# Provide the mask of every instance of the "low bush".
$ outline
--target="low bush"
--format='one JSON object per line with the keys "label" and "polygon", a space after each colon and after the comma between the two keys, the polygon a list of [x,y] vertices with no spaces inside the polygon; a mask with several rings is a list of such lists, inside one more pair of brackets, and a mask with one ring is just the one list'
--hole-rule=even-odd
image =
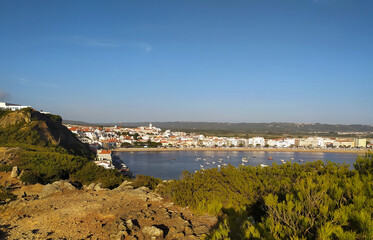
{"label": "low bush", "polygon": [[9,165],[1,165],[0,167],[0,171],[3,172],[7,172],[12,170],[13,166]]}
{"label": "low bush", "polygon": [[137,175],[134,181],[134,182],[133,186],[136,188],[141,187],[143,186],[148,188],[152,190],[154,190],[156,187],[161,181],[161,179],[152,177],[150,176],[141,175]]}
{"label": "low bush", "polygon": [[6,190],[4,186],[0,186],[0,201],[4,201],[8,199],[12,200],[16,200],[17,198],[17,196],[13,194],[7,190]]}
{"label": "low bush", "polygon": [[29,171],[25,171],[20,178],[21,181],[29,184],[35,184],[39,182],[39,178],[38,178],[37,174],[33,173],[35,172]]}

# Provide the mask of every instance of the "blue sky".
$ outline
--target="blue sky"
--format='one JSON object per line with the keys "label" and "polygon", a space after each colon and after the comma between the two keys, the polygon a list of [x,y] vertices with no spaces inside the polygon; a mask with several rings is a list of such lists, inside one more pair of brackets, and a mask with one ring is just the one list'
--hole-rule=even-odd
{"label": "blue sky", "polygon": [[373,124],[373,0],[234,0],[230,1],[212,0],[186,0],[80,1],[0,0],[0,101],[22,104],[59,114],[65,119],[95,122],[164,121],[269,122],[290,122],[360,124]]}

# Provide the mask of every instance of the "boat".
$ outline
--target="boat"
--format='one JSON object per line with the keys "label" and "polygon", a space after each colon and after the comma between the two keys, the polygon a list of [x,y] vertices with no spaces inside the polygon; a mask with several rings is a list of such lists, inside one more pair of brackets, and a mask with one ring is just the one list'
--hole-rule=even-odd
{"label": "boat", "polygon": [[273,158],[272,157],[268,157],[269,160],[273,160]]}
{"label": "boat", "polygon": [[217,162],[213,161],[212,164],[215,164]]}
{"label": "boat", "polygon": [[303,162],[304,160],[303,159],[299,159],[299,162]]}
{"label": "boat", "polygon": [[217,164],[218,168],[222,167],[218,164],[218,166]]}
{"label": "boat", "polygon": [[268,167],[268,165],[266,164],[260,164],[261,167]]}
{"label": "boat", "polygon": [[294,160],[293,156],[291,159],[290,157],[290,160]]}
{"label": "boat", "polygon": [[208,165],[211,163],[207,162],[205,163]]}
{"label": "boat", "polygon": [[227,156],[228,160],[230,157],[231,156]]}
{"label": "boat", "polygon": [[248,160],[246,159],[242,159],[242,162],[248,162]]}
{"label": "boat", "polygon": [[120,171],[122,172],[126,172],[129,171],[129,170],[126,164],[125,163],[121,163],[121,167]]}
{"label": "boat", "polygon": [[229,164],[224,163],[221,165],[226,166]]}

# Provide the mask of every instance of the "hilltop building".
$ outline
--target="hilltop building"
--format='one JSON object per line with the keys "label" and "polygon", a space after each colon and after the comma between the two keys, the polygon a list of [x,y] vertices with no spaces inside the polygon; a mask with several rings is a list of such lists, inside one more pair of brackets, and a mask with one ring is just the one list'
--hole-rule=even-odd
{"label": "hilltop building", "polygon": [[30,106],[24,106],[16,104],[8,103],[4,102],[0,102],[0,109],[5,110],[10,110],[14,111],[22,109],[32,107]]}

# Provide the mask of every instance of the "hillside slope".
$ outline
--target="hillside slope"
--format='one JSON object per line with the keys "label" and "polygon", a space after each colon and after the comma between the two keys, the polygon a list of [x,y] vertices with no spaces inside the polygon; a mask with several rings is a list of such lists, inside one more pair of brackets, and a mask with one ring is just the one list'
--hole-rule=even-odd
{"label": "hillside slope", "polygon": [[66,127],[62,125],[62,120],[60,116],[48,114],[43,114],[30,108],[24,109],[18,111],[8,112],[0,117],[0,145],[3,146],[11,145],[28,144],[42,146],[58,146],[62,147],[72,154],[83,156],[87,156],[91,154],[88,146],[80,142]]}

